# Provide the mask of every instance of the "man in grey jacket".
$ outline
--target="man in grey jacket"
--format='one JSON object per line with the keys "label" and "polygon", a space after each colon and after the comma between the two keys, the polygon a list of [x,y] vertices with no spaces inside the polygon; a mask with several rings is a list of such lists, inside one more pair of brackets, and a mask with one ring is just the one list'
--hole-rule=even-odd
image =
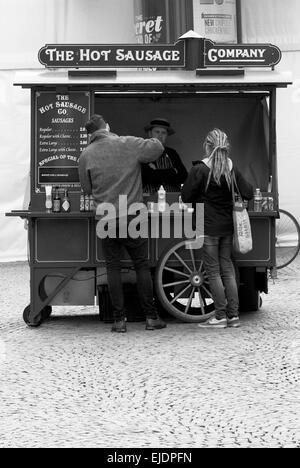
{"label": "man in grey jacket", "polygon": [[[107,270],[108,284],[115,320],[112,331],[124,333],[126,329],[126,313],[124,305],[124,299],[121,274],[121,264],[122,248],[125,247],[133,262],[137,279],[137,287],[141,306],[146,318],[146,329],[151,330],[163,328],[167,325],[158,317],[153,298],[153,285],[148,260],[148,239],[119,235],[120,220],[125,213],[119,213],[120,196],[126,196],[128,208],[135,203],[141,203],[143,199],[141,172],[141,164],[153,161],[160,157],[165,148],[156,138],[146,139],[129,136],[119,136],[110,132],[109,126],[101,115],[94,114],[86,125],[86,130],[91,136],[89,145],[82,153],[79,160],[79,178],[84,192],[93,195],[97,208],[97,212],[101,211],[101,204],[110,205],[114,208],[116,219],[116,231],[107,237],[101,239]],[[126,222],[130,223],[130,216],[126,216]]]}

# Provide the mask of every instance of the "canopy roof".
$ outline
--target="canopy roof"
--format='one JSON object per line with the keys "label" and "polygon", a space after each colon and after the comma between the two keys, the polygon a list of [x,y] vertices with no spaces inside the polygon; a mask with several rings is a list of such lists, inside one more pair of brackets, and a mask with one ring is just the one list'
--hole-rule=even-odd
{"label": "canopy roof", "polygon": [[226,87],[233,88],[274,86],[279,87],[286,87],[292,83],[292,76],[290,72],[280,72],[276,70],[264,70],[260,69],[250,70],[245,70],[244,74],[225,75],[226,71],[219,70],[217,75],[207,75],[207,70],[205,70],[206,75],[198,75],[193,71],[153,71],[95,70],[80,71],[81,75],[70,77],[67,70],[48,70],[21,72],[17,72],[15,85],[24,87],[55,86],[87,86],[95,88],[99,87],[111,88],[123,86],[133,88],[145,88],[159,89],[163,87],[174,87],[189,86],[199,88],[205,87],[222,88]]}

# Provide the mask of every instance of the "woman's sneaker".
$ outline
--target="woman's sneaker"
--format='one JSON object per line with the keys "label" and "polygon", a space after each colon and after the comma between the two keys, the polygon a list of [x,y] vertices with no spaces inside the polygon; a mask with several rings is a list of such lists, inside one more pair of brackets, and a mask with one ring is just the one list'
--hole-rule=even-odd
{"label": "woman's sneaker", "polygon": [[236,328],[240,327],[240,321],[239,317],[234,317],[230,318],[227,318],[227,326],[232,328]]}
{"label": "woman's sneaker", "polygon": [[211,318],[205,322],[198,324],[198,327],[203,328],[226,328],[227,326],[227,319],[217,319],[214,317],[212,318]]}

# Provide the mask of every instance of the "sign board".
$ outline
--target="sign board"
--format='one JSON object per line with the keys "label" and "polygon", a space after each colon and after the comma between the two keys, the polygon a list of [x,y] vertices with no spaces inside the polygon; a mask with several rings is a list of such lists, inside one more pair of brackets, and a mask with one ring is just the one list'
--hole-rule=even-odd
{"label": "sign board", "polygon": [[269,44],[217,44],[211,40],[205,39],[204,67],[272,67],[279,63],[281,59],[281,52],[279,48],[273,45]]}
{"label": "sign board", "polygon": [[[219,44],[208,39],[183,36],[175,45],[164,44],[160,45],[144,45],[138,44],[128,45],[47,45],[39,50],[39,62],[49,68],[123,68],[170,68],[175,67],[185,69],[193,54],[197,54],[193,59],[194,68],[221,67],[273,67],[281,60],[281,52],[279,48],[270,44]],[[199,44],[198,48],[189,48],[188,44]]]}
{"label": "sign board", "polygon": [[108,44],[102,45],[47,45],[39,50],[39,60],[42,65],[51,68],[59,68],[63,67],[72,68],[92,67],[101,68],[119,68],[124,67],[128,68],[149,67],[185,67],[185,60],[184,41],[174,45],[141,45],[137,44],[129,45],[112,45]]}
{"label": "sign board", "polygon": [[69,187],[79,186],[78,161],[82,150],[87,146],[88,142],[87,134],[84,126],[90,115],[90,92],[71,92],[64,94],[46,92],[36,92],[35,97],[36,130],[35,141],[35,189],[37,193],[47,184],[56,185],[62,187]]}

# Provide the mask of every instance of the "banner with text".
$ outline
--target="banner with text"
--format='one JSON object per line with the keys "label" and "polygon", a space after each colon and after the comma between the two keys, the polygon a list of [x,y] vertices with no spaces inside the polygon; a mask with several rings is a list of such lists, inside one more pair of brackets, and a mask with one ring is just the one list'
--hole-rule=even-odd
{"label": "banner with text", "polygon": [[148,46],[142,45],[112,45],[108,44],[102,45],[47,45],[39,50],[39,60],[42,65],[52,68],[66,67],[70,68],[74,67],[78,68],[87,67],[107,68],[134,67],[185,67],[185,50],[184,41],[174,45],[169,44]]}
{"label": "banner with text", "polygon": [[236,0],[193,0],[194,18],[194,30],[199,34],[216,42],[237,43],[237,23]]}
{"label": "banner with text", "polygon": [[[106,45],[47,45],[40,50],[39,55],[40,62],[48,68],[79,68],[83,67],[102,68],[117,68],[121,67],[132,68],[148,67],[163,68],[185,68],[190,58],[194,53],[193,67],[198,68],[221,67],[274,67],[281,59],[281,52],[279,48],[271,44],[235,44],[217,43],[205,38],[193,39],[185,38],[172,45],[165,44],[153,46],[149,45],[129,45],[125,46],[117,45],[112,46]],[[186,50],[185,45],[188,40],[199,41],[199,48],[192,51]]]}

